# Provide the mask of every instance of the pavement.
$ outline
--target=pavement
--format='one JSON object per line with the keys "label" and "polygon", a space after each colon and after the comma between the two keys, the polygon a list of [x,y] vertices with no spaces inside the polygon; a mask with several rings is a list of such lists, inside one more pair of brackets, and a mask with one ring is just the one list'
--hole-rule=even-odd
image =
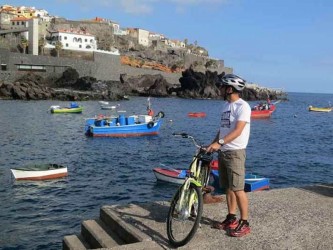
{"label": "pavement", "polygon": [[[236,238],[226,235],[225,231],[211,228],[213,221],[222,221],[225,217],[227,213],[227,206],[225,200],[221,203],[209,204],[204,205],[204,209],[200,227],[192,240],[186,245],[180,249],[265,249],[333,249],[333,184],[323,184],[319,185],[297,188],[272,189],[268,191],[264,191],[248,193],[249,203],[249,220],[251,228],[251,233],[241,238]],[[150,236],[153,241],[157,243],[155,249],[172,249],[172,247],[168,242],[166,231],[166,219],[169,207],[169,201],[159,201],[157,202],[105,206],[119,213],[121,219]]]}

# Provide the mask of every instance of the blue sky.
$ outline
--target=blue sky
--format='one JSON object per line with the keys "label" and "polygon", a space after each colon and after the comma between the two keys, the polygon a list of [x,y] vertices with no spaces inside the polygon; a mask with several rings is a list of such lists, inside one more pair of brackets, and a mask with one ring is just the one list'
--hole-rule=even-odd
{"label": "blue sky", "polygon": [[333,93],[333,1],[329,0],[188,0],[46,0],[20,0],[4,1],[0,0],[0,4],[33,6],[39,9],[46,9],[50,14],[60,16],[72,20],[78,20],[99,17],[107,18],[119,23],[121,27],[136,27],[163,34],[168,38],[183,40],[187,38],[190,44],[197,40],[199,45],[207,49],[211,57],[223,59],[226,66],[234,68],[234,73],[240,75],[248,81],[257,83],[262,86],[280,88],[290,92]]}

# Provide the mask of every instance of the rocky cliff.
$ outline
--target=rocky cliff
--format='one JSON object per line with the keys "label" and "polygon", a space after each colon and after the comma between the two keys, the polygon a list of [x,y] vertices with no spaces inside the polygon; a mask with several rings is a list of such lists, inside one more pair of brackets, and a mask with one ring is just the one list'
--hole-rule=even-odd
{"label": "rocky cliff", "polygon": [[[129,76],[125,74],[121,75],[119,81],[101,81],[92,77],[80,77],[75,69],[68,68],[59,79],[44,78],[33,73],[29,73],[12,83],[4,82],[0,83],[0,99],[36,100],[48,99],[71,100],[120,100],[126,95],[133,95],[162,97],[177,96],[182,98],[209,99],[221,99],[219,89],[214,85],[218,77],[225,73],[218,74],[217,72],[206,71],[205,73],[197,72],[190,68],[182,72],[182,77],[179,79],[180,85],[170,84],[161,74],[151,75],[147,75]],[[243,98],[246,100],[264,100],[268,98],[273,99],[286,99],[286,93],[280,91],[246,88],[243,92]]]}

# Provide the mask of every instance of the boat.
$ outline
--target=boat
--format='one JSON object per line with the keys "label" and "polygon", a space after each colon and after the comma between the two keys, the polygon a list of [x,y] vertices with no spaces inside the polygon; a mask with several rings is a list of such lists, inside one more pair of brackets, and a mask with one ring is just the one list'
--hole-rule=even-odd
{"label": "boat", "polygon": [[202,117],[206,117],[206,113],[204,112],[189,112],[188,115],[190,117],[198,117],[198,118]]}
{"label": "boat", "polygon": [[260,103],[255,106],[251,109],[251,118],[267,118],[271,117],[272,113],[276,110],[276,104],[280,101],[274,102],[276,103],[271,103],[269,99],[268,99],[266,103]]}
{"label": "boat", "polygon": [[[249,173],[246,173],[245,176],[245,184],[244,191],[247,192],[251,192],[256,191],[265,190],[269,189],[270,181],[269,183],[269,178],[261,177],[260,176]],[[214,177],[214,182],[213,186],[217,188],[219,187],[219,176],[218,171],[212,171],[213,179]]]}
{"label": "boat", "polygon": [[78,105],[76,102],[72,102],[69,107],[62,107],[58,105],[54,105],[50,107],[50,112],[53,113],[82,113],[83,109],[83,107]]}
{"label": "boat", "polygon": [[101,109],[104,110],[113,110],[117,108],[117,106],[103,105],[101,105]]}
{"label": "boat", "polygon": [[68,174],[67,169],[68,168],[61,165],[55,164],[35,164],[31,165],[28,165],[24,167],[18,168],[12,168],[11,171],[13,175],[16,180],[35,180],[33,181],[42,180],[46,180],[59,178],[66,177]]}
{"label": "boat", "polygon": [[99,115],[93,118],[86,119],[85,130],[85,135],[92,137],[130,137],[152,135],[158,135],[160,127],[162,123],[162,118],[164,118],[164,114],[161,110],[156,116],[151,115],[153,114],[149,100],[149,104],[147,108],[149,114],[125,116],[126,111],[117,111],[118,115],[117,116],[113,115],[109,116]]}
{"label": "boat", "polygon": [[[185,180],[185,179],[189,172],[188,167],[187,169],[177,168],[176,169],[172,168],[165,168],[157,167],[153,169],[154,174],[157,180],[160,181],[172,183],[177,184],[183,184]],[[217,160],[213,160],[211,164],[212,171],[218,171],[218,164]]]}
{"label": "boat", "polygon": [[101,105],[109,105],[109,102],[105,101],[99,101],[98,103]]}
{"label": "boat", "polygon": [[308,108],[309,111],[318,112],[331,112],[333,108],[333,107],[314,107],[310,105]]}

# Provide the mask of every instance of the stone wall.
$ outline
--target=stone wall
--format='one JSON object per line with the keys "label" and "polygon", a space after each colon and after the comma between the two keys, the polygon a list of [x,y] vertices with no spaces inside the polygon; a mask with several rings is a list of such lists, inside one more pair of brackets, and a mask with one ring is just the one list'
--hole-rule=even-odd
{"label": "stone wall", "polygon": [[[181,78],[181,73],[168,73],[156,70],[148,69],[136,68],[120,64],[120,56],[94,52],[92,56],[93,60],[85,60],[72,58],[60,57],[44,56],[42,55],[36,56],[28,54],[16,53],[11,52],[5,49],[0,49],[0,63],[2,66],[0,69],[0,80],[7,81],[13,81],[21,75],[26,74],[27,71],[18,71],[18,65],[41,65],[45,66],[45,72],[35,72],[45,77],[48,76],[60,76],[65,69],[69,67],[76,69],[81,77],[86,76],[91,76],[99,80],[108,80],[119,81],[121,73],[133,76],[148,74],[154,75],[159,74],[163,75],[169,83],[178,85],[180,76]],[[232,69],[224,67],[223,62],[217,69],[213,69],[213,71],[231,73]],[[198,60],[198,56],[189,56],[188,62],[194,60]],[[6,69],[4,69],[4,65],[6,65]]]}

